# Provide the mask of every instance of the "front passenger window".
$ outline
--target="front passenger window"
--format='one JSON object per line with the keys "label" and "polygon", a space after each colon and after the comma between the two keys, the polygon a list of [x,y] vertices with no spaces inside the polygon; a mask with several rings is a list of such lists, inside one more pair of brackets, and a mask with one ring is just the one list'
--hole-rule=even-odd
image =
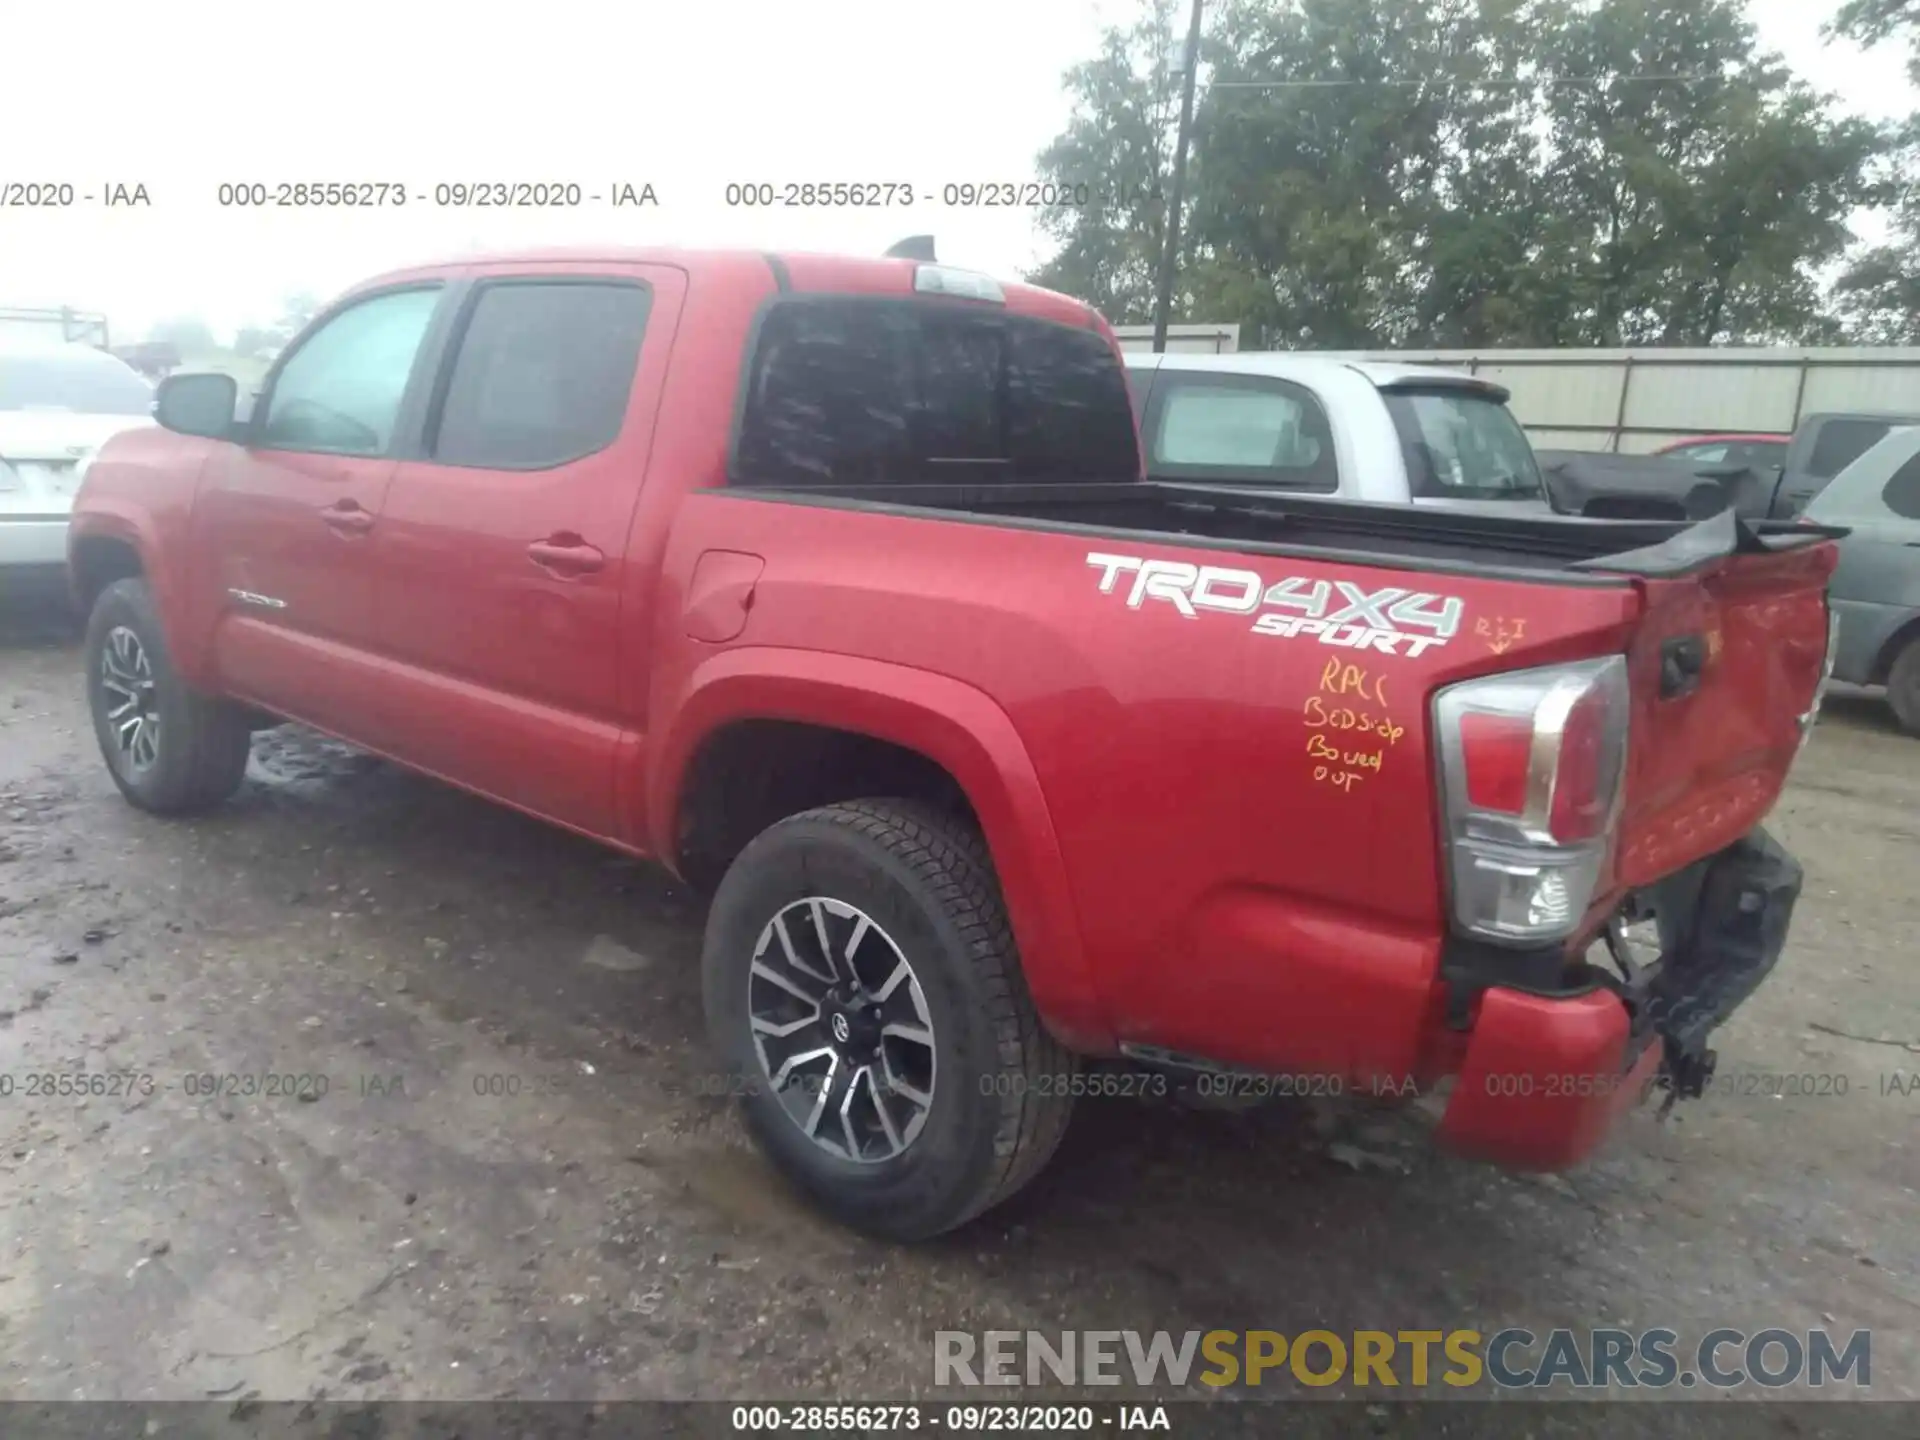
{"label": "front passenger window", "polygon": [[274,381],[257,443],[266,448],[374,456],[387,453],[416,356],[439,296],[437,288],[382,293],[353,305],[329,319],[290,355]]}

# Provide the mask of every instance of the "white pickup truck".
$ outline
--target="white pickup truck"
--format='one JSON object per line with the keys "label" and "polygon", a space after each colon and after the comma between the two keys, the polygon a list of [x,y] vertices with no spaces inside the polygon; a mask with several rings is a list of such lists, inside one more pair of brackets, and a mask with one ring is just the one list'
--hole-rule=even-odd
{"label": "white pickup truck", "polygon": [[1551,509],[1530,440],[1507,408],[1508,392],[1496,383],[1463,372],[1287,353],[1165,354],[1130,352],[1124,356],[1149,475],[1157,481],[1251,490],[1317,493],[1358,501],[1512,512]]}

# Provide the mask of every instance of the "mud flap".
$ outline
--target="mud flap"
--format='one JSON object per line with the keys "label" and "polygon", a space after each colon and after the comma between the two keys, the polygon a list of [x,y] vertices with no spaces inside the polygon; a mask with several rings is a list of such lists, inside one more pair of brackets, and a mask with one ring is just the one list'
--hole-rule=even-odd
{"label": "mud flap", "polygon": [[1669,882],[1691,888],[1697,876],[1698,894],[1689,908],[1663,906],[1667,917],[1677,913],[1688,917],[1681,932],[1663,935],[1662,967],[1647,996],[1647,1015],[1664,1048],[1661,1082],[1670,1092],[1667,1102],[1701,1095],[1712,1077],[1716,1053],[1705,1043],[1712,1030],[1730,1016],[1771,972],[1780,957],[1804,876],[1800,864],[1763,829],[1758,829],[1704,864],[1698,872]]}

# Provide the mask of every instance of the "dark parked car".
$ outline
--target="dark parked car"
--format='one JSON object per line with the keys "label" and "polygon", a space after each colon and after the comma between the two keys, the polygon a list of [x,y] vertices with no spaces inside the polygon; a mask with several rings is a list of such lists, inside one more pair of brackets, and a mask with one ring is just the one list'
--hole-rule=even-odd
{"label": "dark parked car", "polygon": [[1743,518],[1760,519],[1768,515],[1777,481],[1777,471],[1762,471],[1741,463],[1711,463],[1674,454],[1639,455],[1541,449],[1536,455],[1549,501],[1556,511],[1596,519],[1700,519],[1730,508]]}
{"label": "dark parked car", "polygon": [[1698,518],[1726,507],[1745,519],[1791,519],[1801,514],[1832,480],[1900,427],[1920,424],[1920,414],[1824,413],[1805,417],[1791,437],[1717,435],[1679,442],[1649,456],[1565,451],[1538,451],[1537,455],[1550,502],[1555,510],[1595,518],[1673,519]]}
{"label": "dark parked car", "polygon": [[1701,435],[1677,441],[1661,447],[1654,453],[1682,460],[1715,465],[1738,465],[1766,469],[1779,469],[1784,465],[1792,439],[1792,435],[1739,433]]}

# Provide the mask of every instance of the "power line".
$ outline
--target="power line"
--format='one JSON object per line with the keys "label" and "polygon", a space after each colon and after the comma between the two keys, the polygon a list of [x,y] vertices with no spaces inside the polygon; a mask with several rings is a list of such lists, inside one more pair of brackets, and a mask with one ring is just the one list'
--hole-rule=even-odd
{"label": "power line", "polygon": [[1417,88],[1431,86],[1442,88],[1486,88],[1509,87],[1545,88],[1561,86],[1644,83],[1695,83],[1720,77],[1712,74],[1676,73],[1643,75],[1611,74],[1584,76],[1544,76],[1532,79],[1504,79],[1461,82],[1457,85],[1421,79],[1399,80],[1324,79],[1257,81],[1218,80],[1210,82],[1208,89],[1309,89],[1365,87],[1386,88]]}

